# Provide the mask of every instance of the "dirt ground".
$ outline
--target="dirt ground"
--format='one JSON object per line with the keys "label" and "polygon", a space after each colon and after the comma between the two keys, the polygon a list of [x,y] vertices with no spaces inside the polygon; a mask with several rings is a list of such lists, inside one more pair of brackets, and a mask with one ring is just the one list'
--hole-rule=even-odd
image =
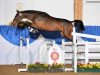
{"label": "dirt ground", "polygon": [[89,72],[83,73],[85,72],[81,73],[83,72],[78,73],[70,72],[65,72],[51,73],[37,73],[23,72],[18,72],[19,67],[20,68],[24,68],[26,66],[24,65],[25,66],[19,65],[0,65],[0,75],[35,75],[33,74],[38,75],[100,75],[100,71],[99,73],[93,72],[91,72],[87,73]]}

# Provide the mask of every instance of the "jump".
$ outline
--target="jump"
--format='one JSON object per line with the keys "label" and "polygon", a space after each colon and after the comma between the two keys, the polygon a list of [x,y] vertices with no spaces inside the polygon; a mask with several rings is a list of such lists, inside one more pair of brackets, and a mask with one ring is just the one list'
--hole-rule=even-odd
{"label": "jump", "polygon": [[70,40],[73,40],[73,36],[71,35],[73,31],[73,26],[75,26],[76,31],[79,32],[83,32],[81,31],[85,30],[83,22],[80,20],[69,21],[69,20],[61,18],[58,18],[51,16],[45,12],[40,11],[32,10],[18,11],[17,9],[17,13],[14,18],[11,24],[12,25],[17,26],[19,28],[29,27],[43,30],[50,31],[60,31],[61,35],[65,37]]}

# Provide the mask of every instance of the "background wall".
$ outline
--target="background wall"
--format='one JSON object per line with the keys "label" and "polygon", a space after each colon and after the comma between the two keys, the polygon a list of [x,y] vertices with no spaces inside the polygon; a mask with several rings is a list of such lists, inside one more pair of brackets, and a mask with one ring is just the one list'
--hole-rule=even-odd
{"label": "background wall", "polygon": [[100,0],[83,0],[83,20],[85,25],[100,25]]}
{"label": "background wall", "polygon": [[[44,11],[51,15],[51,16],[63,18],[70,20],[73,20],[74,16],[74,12],[73,8],[74,4],[74,0],[0,0],[0,25],[5,24],[9,24],[10,21],[12,21],[16,13],[16,9],[23,10],[37,10]],[[93,1],[94,0],[84,0],[83,7],[83,20],[85,25],[100,25],[99,16],[100,18],[100,2],[95,2],[97,1],[97,0]],[[18,54],[17,56],[16,52],[18,53],[19,48],[18,46],[14,46],[11,44],[7,43],[7,41],[4,41],[4,37],[3,39],[1,35],[0,50],[1,48],[0,52],[1,51],[0,57],[4,57],[5,58],[0,58],[2,61],[0,63],[3,64],[11,63],[13,64],[14,62],[19,63],[17,62],[18,60]],[[32,57],[34,54],[36,53],[32,53]],[[6,52],[4,48],[8,49],[6,50]],[[37,45],[35,42],[34,44]],[[32,58],[33,60],[35,59],[33,58]],[[40,46],[39,43],[38,45]],[[40,49],[35,49],[38,50]],[[68,50],[70,49],[65,49]],[[15,53],[16,55],[13,54]],[[33,43],[32,46],[33,47]],[[25,50],[24,48],[23,50]],[[9,58],[8,56],[9,54]],[[66,57],[68,57],[67,55]],[[25,61],[24,59],[23,61]],[[100,0],[98,0],[99,1],[100,1]],[[13,57],[14,56],[16,57]],[[13,59],[15,60],[12,60]]]}
{"label": "background wall", "polygon": [[[74,4],[74,0],[0,0],[0,11],[1,9],[0,14],[0,25],[3,24],[9,24],[10,21],[12,21],[16,13],[16,9],[23,10],[37,10],[44,11],[51,15],[51,16],[63,18],[70,20],[73,20],[74,18],[74,12],[73,8]],[[100,25],[100,18],[99,20],[100,16],[100,0],[83,0],[83,20],[85,25]]]}
{"label": "background wall", "polygon": [[0,12],[0,24],[5,23],[5,0],[0,0],[0,10],[3,10],[1,11]]}
{"label": "background wall", "polygon": [[33,10],[37,10],[44,11],[51,15],[52,16],[56,17],[63,18],[70,20],[73,20],[74,15],[73,4],[74,6],[74,1],[72,0],[0,0],[0,10],[2,10],[0,13],[0,18],[3,18],[0,20],[0,24],[9,24],[10,21],[12,21],[16,13],[16,9],[23,10],[31,10],[29,9]]}
{"label": "background wall", "polygon": [[73,20],[73,15],[74,17],[73,12],[74,12],[73,9],[73,3],[74,5],[73,0],[34,0],[33,5],[33,9],[44,11],[48,13],[53,16],[57,17],[64,18],[71,20]]}

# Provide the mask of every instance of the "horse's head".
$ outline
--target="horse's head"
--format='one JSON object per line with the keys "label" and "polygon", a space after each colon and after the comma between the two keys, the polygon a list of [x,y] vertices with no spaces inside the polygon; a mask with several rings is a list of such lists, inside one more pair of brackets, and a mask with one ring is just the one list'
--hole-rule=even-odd
{"label": "horse's head", "polygon": [[17,9],[17,13],[14,18],[12,24],[17,26],[19,23],[25,21],[23,22],[28,21],[32,22],[30,19],[30,15],[23,11],[18,11]]}
{"label": "horse's head", "polygon": [[18,25],[24,17],[23,18],[23,14],[19,11],[17,9],[17,13],[14,18],[12,24],[14,25]]}
{"label": "horse's head", "polygon": [[17,9],[17,13],[14,18],[12,23],[10,24],[16,26],[18,26],[16,27],[23,29],[21,28],[28,27],[31,23],[32,25],[32,21],[30,19],[30,15],[23,11],[18,11]]}
{"label": "horse's head", "polygon": [[74,25],[76,29],[77,32],[81,32],[85,30],[83,22],[80,20],[75,20],[74,23],[75,21]]}

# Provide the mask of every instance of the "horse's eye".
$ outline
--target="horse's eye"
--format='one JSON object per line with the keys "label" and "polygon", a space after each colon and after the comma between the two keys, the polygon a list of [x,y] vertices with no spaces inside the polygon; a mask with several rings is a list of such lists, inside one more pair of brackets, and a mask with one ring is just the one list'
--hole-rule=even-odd
{"label": "horse's eye", "polygon": [[23,15],[23,18],[27,18],[27,16],[25,15]]}
{"label": "horse's eye", "polygon": [[17,21],[17,18],[16,18],[12,21]]}

